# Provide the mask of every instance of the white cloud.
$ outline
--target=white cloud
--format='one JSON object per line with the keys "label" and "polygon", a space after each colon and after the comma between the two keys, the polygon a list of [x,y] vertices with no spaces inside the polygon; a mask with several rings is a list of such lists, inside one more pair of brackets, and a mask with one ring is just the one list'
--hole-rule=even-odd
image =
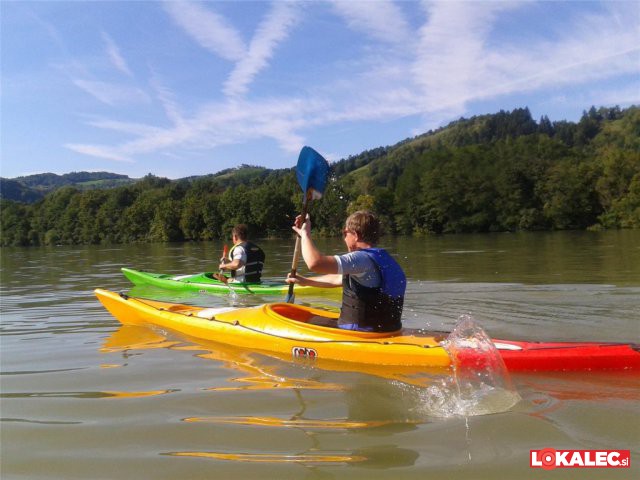
{"label": "white cloud", "polygon": [[224,85],[224,91],[227,96],[234,96],[244,94],[248,90],[248,86],[259,72],[266,67],[269,59],[273,56],[275,48],[286,39],[290,28],[296,23],[296,4],[287,2],[274,2],[272,9],[264,20],[259,26],[252,40],[246,55],[236,64],[235,68]]}
{"label": "white cloud", "polygon": [[151,81],[151,85],[166,114],[168,119],[177,125],[184,123],[184,120],[179,103],[174,93],[169,88],[162,84],[161,80],[159,79],[157,75],[153,74]]}
{"label": "white cloud", "polygon": [[118,47],[110,36],[104,32],[102,32],[102,38],[106,45],[106,52],[108,57],[117,70],[131,77],[132,73],[123,57],[122,56]]}
{"label": "white cloud", "polygon": [[107,147],[106,148],[94,145],[72,144],[66,144],[65,147],[75,152],[95,157],[121,162],[132,163],[131,159],[118,154],[117,154],[115,149]]}
{"label": "white cloud", "polygon": [[145,154],[161,151],[168,148],[179,147],[194,149],[207,149],[264,138],[274,139],[286,152],[296,152],[303,144],[304,138],[295,132],[306,125],[305,119],[321,109],[315,102],[295,99],[285,100],[268,100],[254,103],[250,102],[233,100],[222,103],[213,103],[206,105],[191,118],[178,125],[167,128],[151,127],[143,125],[104,120],[90,122],[94,127],[118,131],[135,137],[133,140],[113,146],[103,145],[68,144],[66,147],[78,152],[97,157],[121,161]]}
{"label": "white cloud", "polygon": [[130,136],[137,136],[142,137],[146,136],[150,137],[156,134],[162,130],[161,128],[137,123],[102,119],[95,119],[87,121],[87,124],[96,128],[124,133]]}
{"label": "white cloud", "polygon": [[242,59],[247,50],[246,46],[239,32],[222,16],[206,8],[198,3],[182,1],[165,1],[164,6],[166,11],[174,21],[180,27],[201,46],[227,60],[238,61]]}
{"label": "white cloud", "polygon": [[[527,3],[485,3],[434,2],[426,4],[429,19],[420,31],[420,45],[413,68],[414,78],[420,89],[418,100],[424,112],[432,119],[450,120],[467,113],[470,102],[494,98],[512,94],[537,92],[563,87],[598,82],[623,74],[638,74],[640,70],[640,51],[637,22],[637,17],[612,14],[576,16],[571,23],[561,25],[563,29],[535,39],[524,45],[502,44],[489,44],[490,35],[498,17],[511,9],[529,7]],[[621,29],[620,18],[633,18],[625,27]]]}
{"label": "white cloud", "polygon": [[428,19],[419,32],[420,38],[416,59],[412,67],[413,79],[420,89],[420,102],[425,112],[432,112],[447,109],[455,116],[464,112],[466,102],[475,97],[478,91],[487,80],[486,58],[487,52],[485,48],[493,21],[500,8],[512,8],[509,4],[446,2],[435,2],[426,4]]}
{"label": "white cloud", "polygon": [[334,10],[346,21],[348,26],[354,30],[385,42],[402,44],[406,45],[412,43],[412,35],[408,24],[399,6],[394,2],[386,0],[368,1],[339,0],[332,2]]}
{"label": "white cloud", "polygon": [[138,88],[122,86],[100,81],[88,80],[80,79],[76,78],[71,80],[75,85],[101,102],[111,106],[135,104],[145,103],[149,103],[150,100],[147,94]]}

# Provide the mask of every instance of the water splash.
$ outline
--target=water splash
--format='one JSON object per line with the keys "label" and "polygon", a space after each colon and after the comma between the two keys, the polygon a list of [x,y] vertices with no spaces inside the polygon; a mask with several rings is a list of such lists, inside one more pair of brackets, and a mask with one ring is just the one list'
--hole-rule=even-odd
{"label": "water splash", "polygon": [[239,305],[239,296],[238,294],[232,286],[228,283],[227,282],[228,291],[228,295],[227,297],[229,306],[234,306],[234,307]]}
{"label": "water splash", "polygon": [[427,388],[423,395],[424,404],[430,415],[442,417],[486,415],[506,411],[519,402],[521,398],[511,381],[508,371],[499,353],[486,333],[470,315],[462,315],[448,338],[441,343],[452,359],[453,375],[442,379]]}

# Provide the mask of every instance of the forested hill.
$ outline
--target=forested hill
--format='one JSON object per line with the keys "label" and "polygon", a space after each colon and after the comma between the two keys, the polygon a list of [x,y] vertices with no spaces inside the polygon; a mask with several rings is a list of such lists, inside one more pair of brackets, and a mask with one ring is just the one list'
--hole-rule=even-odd
{"label": "forested hill", "polygon": [[72,172],[67,174],[59,175],[52,173],[46,173],[17,177],[12,179],[0,178],[0,198],[30,203],[42,199],[46,194],[64,186],[73,186],[79,189],[110,188],[135,182],[136,180],[124,175],[106,172]]}
{"label": "forested hill", "polygon": [[[411,234],[601,228],[640,228],[640,107],[626,108],[593,108],[585,112],[579,122],[552,122],[544,116],[536,122],[527,108],[458,120],[443,128],[388,146],[366,151],[333,164],[331,180],[323,198],[312,205],[314,228],[319,234],[338,234],[346,214],[361,208],[371,208],[380,214],[388,233]],[[292,169],[273,170],[245,165],[212,175],[172,181],[150,175],[135,183],[110,189],[82,190],[72,186],[61,187],[33,205],[2,200],[0,245],[85,244],[92,243],[202,240],[226,237],[233,223],[248,223],[255,236],[290,235],[290,223],[300,208],[301,194]]]}

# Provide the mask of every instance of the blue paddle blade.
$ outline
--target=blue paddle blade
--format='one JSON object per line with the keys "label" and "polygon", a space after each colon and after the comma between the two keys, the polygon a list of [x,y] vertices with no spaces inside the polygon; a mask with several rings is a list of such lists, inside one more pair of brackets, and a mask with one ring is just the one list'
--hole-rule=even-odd
{"label": "blue paddle blade", "polygon": [[317,199],[323,195],[327,183],[329,167],[328,162],[317,152],[312,147],[304,146],[300,152],[296,169],[296,175],[299,184],[304,194],[311,189],[312,191],[312,198]]}

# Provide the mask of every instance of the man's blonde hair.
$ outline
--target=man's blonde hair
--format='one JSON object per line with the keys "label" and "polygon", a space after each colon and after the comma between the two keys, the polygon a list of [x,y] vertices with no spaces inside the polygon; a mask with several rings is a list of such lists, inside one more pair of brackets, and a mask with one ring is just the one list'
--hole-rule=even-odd
{"label": "man's blonde hair", "polygon": [[381,229],[380,222],[372,212],[365,210],[355,212],[348,217],[345,223],[346,229],[355,233],[357,233],[361,241],[371,244],[376,244],[381,234]]}

